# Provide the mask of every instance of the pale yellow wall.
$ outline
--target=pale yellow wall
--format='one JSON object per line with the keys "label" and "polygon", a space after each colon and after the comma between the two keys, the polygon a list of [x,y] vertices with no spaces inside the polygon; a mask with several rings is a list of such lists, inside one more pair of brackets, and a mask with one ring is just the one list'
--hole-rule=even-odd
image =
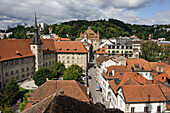
{"label": "pale yellow wall", "polygon": [[63,63],[64,63],[65,67],[67,68],[73,64],[76,64],[83,68],[83,70],[86,70],[87,68],[87,54],[81,54],[83,53],[78,54],[74,54],[68,53],[69,54],[63,53],[64,54],[58,53],[57,55],[57,59],[58,63],[59,61]]}

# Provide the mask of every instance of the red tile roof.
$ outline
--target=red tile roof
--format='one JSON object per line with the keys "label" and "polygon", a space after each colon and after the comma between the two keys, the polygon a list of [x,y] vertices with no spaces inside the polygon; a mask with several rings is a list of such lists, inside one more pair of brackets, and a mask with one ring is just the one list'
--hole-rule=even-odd
{"label": "red tile roof", "polygon": [[58,41],[54,42],[55,44],[56,51],[59,52],[74,53],[88,53],[88,52],[81,42],[79,41]]}
{"label": "red tile roof", "polygon": [[0,40],[0,61],[6,60],[19,58],[31,56],[35,56],[34,55],[30,49],[30,44],[31,40],[29,39],[2,39],[4,40]]}
{"label": "red tile roof", "polygon": [[155,66],[152,67],[152,68],[155,72],[157,67],[158,67],[158,72],[161,72],[161,68],[163,68],[163,72],[166,72],[170,77],[170,65],[166,64],[162,62],[157,63]]}
{"label": "red tile roof", "polygon": [[32,96],[27,99],[29,103],[30,102],[37,102],[42,100],[50,95],[51,95],[56,92],[56,89],[58,93],[59,92],[62,90],[64,91],[63,95],[66,95],[71,97],[82,101],[89,102],[89,100],[88,96],[86,92],[87,92],[87,88],[83,85],[79,83],[74,80],[50,80],[48,81],[42,85],[36,90],[35,91],[32,95]]}
{"label": "red tile roof", "polygon": [[166,99],[158,85],[123,85],[122,88],[126,103],[127,102],[145,102],[160,101],[158,102],[162,101],[166,101]]}
{"label": "red tile roof", "polygon": [[57,37],[59,38],[54,38],[55,40],[66,41],[71,41],[71,39],[67,38]]}
{"label": "red tile roof", "polygon": [[[19,58],[31,56],[35,56],[34,55],[31,50],[30,47],[30,45],[31,39],[3,39],[5,40],[0,40],[0,61],[6,60]],[[53,39],[41,39],[41,40],[43,44],[43,50],[44,54],[53,52],[53,53],[55,52],[55,48],[54,41]]]}
{"label": "red tile roof", "polygon": [[[129,72],[125,73],[123,75],[119,75],[118,77],[118,75],[114,77],[113,76],[113,80],[109,81],[109,83],[111,87],[114,91],[116,94],[117,92],[117,90],[123,85],[147,85],[148,84],[148,80],[140,74],[133,72]],[[116,83],[116,79],[119,80],[119,83]]]}
{"label": "red tile roof", "polygon": [[162,73],[154,77],[153,78],[159,81],[164,82],[168,79],[166,78],[170,79],[170,76],[165,72],[163,73]]}
{"label": "red tile roof", "polygon": [[[143,59],[127,59],[127,68],[131,70],[132,70],[132,68],[136,71],[140,72],[141,71],[152,71],[148,61],[147,61]],[[135,65],[139,66],[139,69],[135,67]]]}
{"label": "red tile roof", "polygon": [[105,45],[98,51],[96,51],[96,54],[106,54],[106,45]]}

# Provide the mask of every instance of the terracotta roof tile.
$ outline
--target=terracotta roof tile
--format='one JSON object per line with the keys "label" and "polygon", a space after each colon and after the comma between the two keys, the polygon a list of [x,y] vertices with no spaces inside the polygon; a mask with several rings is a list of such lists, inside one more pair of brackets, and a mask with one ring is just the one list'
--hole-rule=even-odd
{"label": "terracotta roof tile", "polygon": [[103,48],[102,48],[98,51],[96,51],[96,54],[106,54],[106,45],[104,45]]}
{"label": "terracotta roof tile", "polygon": [[131,70],[135,69],[133,70],[135,71],[152,71],[148,61],[147,61],[143,59],[127,59],[127,68]]}
{"label": "terracotta roof tile", "polygon": [[60,92],[61,89],[64,90],[63,96],[64,95],[66,95],[82,101],[88,102],[89,100],[89,99],[86,93],[87,89],[86,87],[73,80],[50,80],[48,81],[42,85],[33,93],[31,97],[28,98],[28,102],[35,102],[40,101],[52,94],[56,92],[57,89],[57,92]]}
{"label": "terracotta roof tile", "polygon": [[59,38],[54,38],[55,40],[66,41],[71,41],[71,39],[67,38],[57,37]]}
{"label": "terracotta roof tile", "polygon": [[61,52],[72,53],[88,53],[88,52],[81,42],[79,41],[55,41],[55,47],[57,52]]}
{"label": "terracotta roof tile", "polygon": [[5,40],[0,40],[0,61],[12,59],[26,57],[30,56],[34,56],[34,55],[30,49],[30,44],[31,40],[27,39],[3,39]]}
{"label": "terracotta roof tile", "polygon": [[145,102],[160,101],[166,101],[166,99],[163,94],[158,85],[123,85],[122,87],[124,96],[127,103],[128,102]]}

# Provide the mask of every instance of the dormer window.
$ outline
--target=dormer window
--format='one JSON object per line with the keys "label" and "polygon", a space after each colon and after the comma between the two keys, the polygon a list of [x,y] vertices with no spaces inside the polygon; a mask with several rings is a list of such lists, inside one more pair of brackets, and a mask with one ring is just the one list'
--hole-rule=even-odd
{"label": "dormer window", "polygon": [[68,51],[69,51],[69,48],[65,49]]}
{"label": "dormer window", "polygon": [[112,77],[112,72],[111,73],[110,71],[109,76]]}
{"label": "dormer window", "polygon": [[74,50],[75,51],[77,51],[76,47]]}
{"label": "dormer window", "polygon": [[58,49],[61,51],[62,49],[63,48]]}

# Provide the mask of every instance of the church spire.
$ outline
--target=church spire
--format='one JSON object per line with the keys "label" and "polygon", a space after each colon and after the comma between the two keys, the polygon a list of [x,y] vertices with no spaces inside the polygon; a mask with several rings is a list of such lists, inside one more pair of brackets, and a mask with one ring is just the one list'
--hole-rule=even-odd
{"label": "church spire", "polygon": [[42,44],[38,30],[37,23],[36,12],[35,14],[35,19],[34,32],[33,37],[31,43],[31,44],[35,44],[39,45]]}

